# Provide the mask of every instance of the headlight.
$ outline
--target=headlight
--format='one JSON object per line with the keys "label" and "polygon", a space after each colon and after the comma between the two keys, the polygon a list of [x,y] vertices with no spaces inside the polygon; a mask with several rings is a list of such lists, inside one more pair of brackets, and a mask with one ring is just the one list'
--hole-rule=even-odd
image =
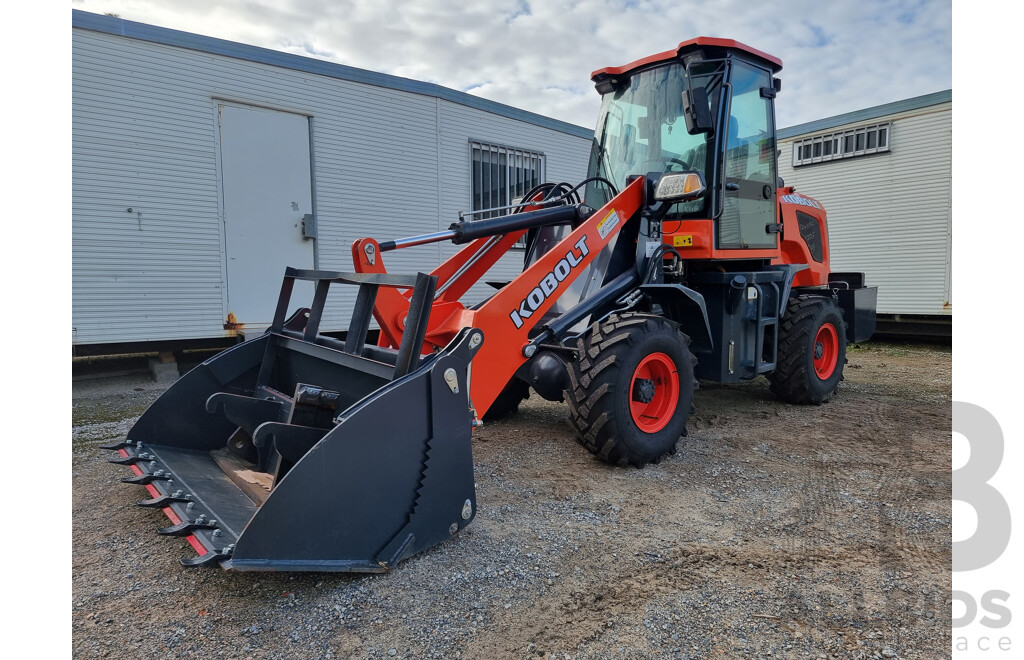
{"label": "headlight", "polygon": [[699,198],[706,192],[706,186],[703,175],[698,172],[690,172],[668,173],[662,175],[656,186],[654,196],[656,201],[687,201]]}

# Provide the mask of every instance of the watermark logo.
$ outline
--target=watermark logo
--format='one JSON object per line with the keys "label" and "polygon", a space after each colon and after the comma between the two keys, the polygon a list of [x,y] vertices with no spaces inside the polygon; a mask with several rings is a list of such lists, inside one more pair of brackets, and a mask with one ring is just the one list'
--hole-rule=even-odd
{"label": "watermark logo", "polygon": [[962,434],[969,443],[970,457],[967,463],[952,472],[952,498],[973,506],[978,518],[977,528],[970,538],[953,543],[953,572],[970,571],[988,566],[1002,555],[1010,541],[1011,515],[1007,501],[989,482],[999,469],[1004,454],[1004,441],[1002,431],[996,419],[987,411],[979,406],[963,402],[953,402],[953,431]]}
{"label": "watermark logo", "polygon": [[[969,572],[988,567],[1001,557],[1009,545],[1011,529],[1011,513],[1005,497],[989,483],[999,470],[1004,454],[1004,438],[1001,428],[994,416],[982,407],[964,402],[953,402],[953,431],[963,436],[968,442],[969,460],[952,472],[952,499],[969,504],[977,515],[977,527],[969,538],[953,542],[953,572]],[[976,622],[988,629],[1003,629],[1012,621],[1012,613],[1008,605],[1011,593],[1000,589],[988,589],[977,596],[964,590],[954,590],[950,596],[954,604],[953,628],[964,628]],[[1005,636],[996,638],[980,635],[974,638],[959,635],[953,639],[954,651],[1011,651],[1012,640]]]}

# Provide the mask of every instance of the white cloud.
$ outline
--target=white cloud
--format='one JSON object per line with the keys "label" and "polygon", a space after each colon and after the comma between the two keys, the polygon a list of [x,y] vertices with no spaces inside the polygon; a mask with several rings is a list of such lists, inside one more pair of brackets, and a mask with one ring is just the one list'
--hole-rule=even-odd
{"label": "white cloud", "polygon": [[700,35],[735,39],[783,59],[783,91],[777,103],[778,125],[786,126],[945,89],[952,86],[952,6],[920,0],[871,0],[851,1],[790,0],[782,11],[775,4],[742,0],[549,0],[498,0],[474,3],[452,3],[445,0],[346,0],[290,0],[271,2],[180,0],[170,3],[147,0],[76,0],[72,7],[98,13],[113,12],[125,19],[207,35],[435,83],[588,127],[595,123],[599,99],[589,80],[590,72],[605,66],[617,66],[673,47],[681,41]]}

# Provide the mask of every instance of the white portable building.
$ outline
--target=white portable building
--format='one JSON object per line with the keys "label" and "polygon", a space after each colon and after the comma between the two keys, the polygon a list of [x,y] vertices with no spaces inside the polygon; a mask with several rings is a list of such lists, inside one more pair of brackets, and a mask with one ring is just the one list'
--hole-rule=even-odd
{"label": "white portable building", "polygon": [[[584,179],[593,131],[437,85],[193,34],[72,10],[73,63],[73,190],[72,345],[117,345],[234,337],[242,328],[258,332],[271,321],[285,266],[352,271],[351,242],[364,235],[384,240],[445,230],[462,211],[505,204],[534,183]],[[456,249],[446,242],[386,254],[389,272],[429,272]],[[356,287],[335,287],[321,329],[340,330],[346,328]],[[497,278],[514,276],[521,268],[522,252],[512,252],[501,261]],[[469,297],[484,295],[483,284]]]}
{"label": "white portable building", "polygon": [[779,174],[787,185],[794,185],[799,191],[822,202],[827,211],[833,271],[865,271],[868,285],[878,285],[879,329],[916,334],[950,334],[952,321],[951,274],[952,209],[952,91],[948,90],[818,120],[779,130]]}

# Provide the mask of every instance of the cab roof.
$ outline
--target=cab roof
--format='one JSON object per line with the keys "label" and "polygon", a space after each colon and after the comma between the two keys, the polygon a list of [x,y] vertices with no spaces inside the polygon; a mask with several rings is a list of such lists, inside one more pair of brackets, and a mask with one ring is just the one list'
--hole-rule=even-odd
{"label": "cab roof", "polygon": [[698,37],[682,42],[674,49],[655,54],[619,67],[607,67],[594,71],[591,75],[592,81],[597,82],[613,77],[620,77],[629,74],[638,69],[662,62],[680,59],[684,54],[701,50],[706,50],[711,57],[719,56],[723,53],[715,52],[726,49],[739,51],[767,66],[775,73],[782,69],[782,61],[778,58],[734,40],[709,37]]}

